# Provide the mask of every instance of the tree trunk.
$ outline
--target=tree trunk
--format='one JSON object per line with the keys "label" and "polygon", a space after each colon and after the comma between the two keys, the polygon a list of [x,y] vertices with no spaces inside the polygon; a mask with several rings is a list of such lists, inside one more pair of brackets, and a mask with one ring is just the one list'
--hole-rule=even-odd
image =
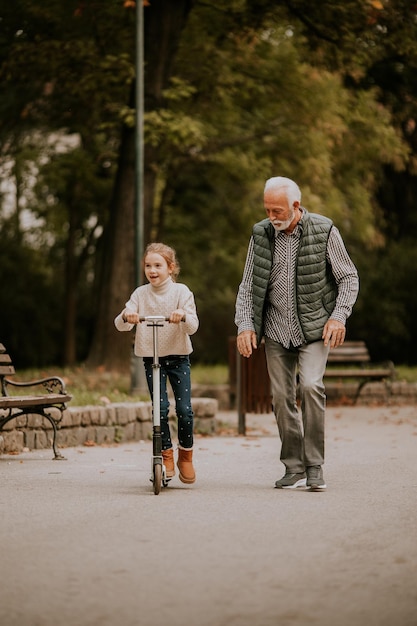
{"label": "tree trunk", "polygon": [[103,260],[99,288],[98,304],[95,322],[95,331],[90,353],[86,363],[92,367],[102,366],[108,369],[126,369],[129,365],[129,356],[133,338],[132,333],[117,333],[114,324],[114,318],[123,308],[134,288],[134,218],[135,196],[135,129],[124,128],[121,145],[118,171],[115,182],[109,223],[103,238]]}

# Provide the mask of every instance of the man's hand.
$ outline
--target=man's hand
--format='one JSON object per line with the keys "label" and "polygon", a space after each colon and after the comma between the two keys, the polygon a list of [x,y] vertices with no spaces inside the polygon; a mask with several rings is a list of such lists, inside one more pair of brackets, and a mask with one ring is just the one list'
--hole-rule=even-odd
{"label": "man's hand", "polygon": [[237,337],[237,347],[240,354],[245,357],[250,357],[252,353],[253,349],[257,349],[256,332],[249,330],[247,330],[240,333]]}
{"label": "man's hand", "polygon": [[339,346],[343,344],[345,337],[346,331],[345,327],[342,323],[338,321],[333,319],[329,319],[325,325],[323,330],[322,337],[326,347],[330,342],[330,348],[334,348]]}

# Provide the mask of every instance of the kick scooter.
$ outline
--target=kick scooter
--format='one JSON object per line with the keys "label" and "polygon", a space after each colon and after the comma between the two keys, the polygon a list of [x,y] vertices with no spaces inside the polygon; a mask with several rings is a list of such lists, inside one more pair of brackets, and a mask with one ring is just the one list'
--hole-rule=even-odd
{"label": "kick scooter", "polygon": [[163,323],[169,321],[169,317],[161,316],[147,316],[139,318],[141,322],[146,322],[148,327],[152,327],[153,333],[153,358],[152,369],[153,391],[152,397],[153,403],[153,452],[151,468],[151,481],[153,484],[153,490],[155,495],[159,494],[162,486],[167,487],[170,480],[166,475],[166,470],[163,463],[160,415],[160,370],[158,340],[158,328],[163,326]]}

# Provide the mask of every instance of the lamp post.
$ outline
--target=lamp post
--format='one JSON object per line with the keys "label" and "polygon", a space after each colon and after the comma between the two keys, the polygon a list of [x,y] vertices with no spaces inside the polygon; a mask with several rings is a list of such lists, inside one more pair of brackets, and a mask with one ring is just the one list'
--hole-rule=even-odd
{"label": "lamp post", "polygon": [[[136,123],[135,128],[135,175],[134,248],[134,267],[135,285],[140,286],[143,281],[143,273],[141,269],[141,263],[144,251],[144,135],[143,131],[144,103],[144,23],[143,0],[136,0],[136,56],[135,60],[136,70],[136,83],[135,98],[136,108],[135,119]],[[144,371],[141,358],[135,356],[132,350],[131,383],[131,392],[136,394],[145,393],[147,388]]]}
{"label": "lamp post", "polygon": [[144,249],[144,195],[143,191],[144,187],[144,134],[143,130],[144,126],[143,120],[144,114],[144,25],[143,0],[136,0],[136,12],[137,16],[136,23],[136,106],[136,189],[135,200],[136,204],[135,209],[135,277],[137,286],[143,283],[143,275],[140,266]]}

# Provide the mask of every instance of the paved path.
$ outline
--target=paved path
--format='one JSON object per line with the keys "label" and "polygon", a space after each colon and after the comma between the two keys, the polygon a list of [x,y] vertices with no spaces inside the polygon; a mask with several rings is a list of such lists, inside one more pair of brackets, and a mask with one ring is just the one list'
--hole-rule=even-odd
{"label": "paved path", "polygon": [[388,626],[417,626],[417,407],[329,408],[327,422],[326,493],[273,490],[274,481],[283,474],[278,457],[279,446],[273,416],[248,416],[247,437],[236,437],[236,415],[229,413],[221,414],[223,436],[196,439],[196,466],[199,481],[192,486],[182,485],[177,478],[156,497],[149,482],[151,447],[149,442],[123,444],[113,447],[72,448],[65,451],[68,461],[52,461],[50,450],[1,457],[0,625],[5,626]]}

